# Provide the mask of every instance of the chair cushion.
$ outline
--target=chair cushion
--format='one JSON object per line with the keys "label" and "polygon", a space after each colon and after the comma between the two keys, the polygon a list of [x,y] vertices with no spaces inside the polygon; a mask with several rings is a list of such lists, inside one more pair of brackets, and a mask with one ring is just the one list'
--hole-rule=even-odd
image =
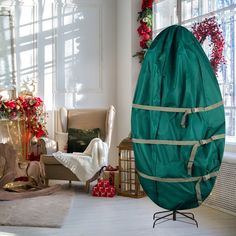
{"label": "chair cushion", "polygon": [[99,128],[91,129],[81,129],[69,128],[68,131],[68,153],[79,152],[83,152],[86,148],[90,142],[93,138],[99,138],[100,136],[100,130]]}

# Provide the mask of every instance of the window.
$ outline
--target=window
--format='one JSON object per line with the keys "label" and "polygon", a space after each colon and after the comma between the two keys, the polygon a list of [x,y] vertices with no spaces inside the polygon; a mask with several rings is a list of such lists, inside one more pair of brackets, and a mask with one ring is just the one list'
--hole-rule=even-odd
{"label": "window", "polygon": [[15,85],[16,87],[15,68],[14,52],[13,27],[13,23],[12,21],[13,17],[10,10],[2,7],[0,9],[0,39],[1,43],[0,52],[1,50],[0,59],[0,96],[3,96],[4,99],[7,99],[12,98],[16,96],[16,92]]}
{"label": "window", "polygon": [[[201,22],[204,19],[215,15],[221,27],[225,41],[225,46],[224,55],[227,62],[226,65],[221,65],[218,71],[218,80],[224,101],[225,108],[226,128],[226,142],[229,143],[236,144],[236,80],[235,76],[236,68],[236,50],[235,46],[236,34],[236,0],[175,0],[177,1],[169,0],[162,0],[154,1],[153,10],[154,27],[153,31],[155,36],[164,28],[172,24],[180,24],[190,29],[193,24],[197,22]],[[206,40],[203,46],[206,53],[208,56],[212,50]],[[169,12],[167,17],[166,13],[162,9]],[[165,20],[160,21],[161,18]],[[164,18],[162,18],[164,14]]]}

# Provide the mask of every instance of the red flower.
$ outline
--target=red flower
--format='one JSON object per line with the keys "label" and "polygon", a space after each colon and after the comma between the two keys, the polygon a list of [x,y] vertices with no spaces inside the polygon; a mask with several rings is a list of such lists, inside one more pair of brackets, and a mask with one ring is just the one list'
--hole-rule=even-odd
{"label": "red flower", "polygon": [[142,3],[142,10],[144,10],[146,8],[150,8],[151,10],[152,6],[153,0],[143,0]]}
{"label": "red flower", "polygon": [[27,108],[28,106],[28,104],[26,100],[24,100],[26,99],[22,97],[18,97],[16,101],[16,102],[19,106],[23,108]]}
{"label": "red flower", "polygon": [[46,135],[44,130],[40,129],[38,129],[36,133],[36,138],[39,138],[45,135]]}
{"label": "red flower", "polygon": [[16,106],[16,102],[12,100],[7,101],[5,102],[5,106],[11,109],[14,109]]}
{"label": "red flower", "polygon": [[41,98],[37,97],[34,105],[37,107],[42,105],[43,102]]}
{"label": "red flower", "polygon": [[24,100],[21,104],[23,108],[27,108],[28,107],[28,103],[25,101]]}

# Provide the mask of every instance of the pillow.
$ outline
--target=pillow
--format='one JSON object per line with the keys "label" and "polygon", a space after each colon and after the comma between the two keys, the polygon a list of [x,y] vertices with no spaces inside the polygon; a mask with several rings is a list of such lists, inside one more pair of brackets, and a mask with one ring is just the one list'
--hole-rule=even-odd
{"label": "pillow", "polygon": [[68,148],[68,133],[60,132],[55,132],[55,140],[57,143],[58,147],[58,151],[60,151],[66,153]]}
{"label": "pillow", "polygon": [[100,138],[100,130],[99,128],[89,129],[84,129],[86,130],[81,129],[69,128],[68,131],[68,153],[79,152],[84,152],[84,151],[90,142],[93,138]]}

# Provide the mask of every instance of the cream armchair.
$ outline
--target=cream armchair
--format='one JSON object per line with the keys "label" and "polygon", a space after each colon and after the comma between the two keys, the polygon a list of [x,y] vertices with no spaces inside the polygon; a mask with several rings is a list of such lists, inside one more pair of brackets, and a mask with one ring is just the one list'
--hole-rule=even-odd
{"label": "cream armchair", "polygon": [[[62,108],[55,113],[55,123],[56,131],[63,132],[67,132],[68,128],[85,129],[89,129],[100,128],[100,138],[107,144],[108,148],[110,147],[113,128],[115,114],[115,110],[113,106],[111,106],[107,109],[70,109]],[[76,181],[80,181],[77,177],[72,171],[61,164],[52,154],[57,151],[58,145],[56,141],[46,138],[40,139],[41,153],[42,151],[41,159],[45,165],[45,169],[46,183],[48,184],[49,179],[63,180]],[[90,180],[86,182],[86,187],[88,191],[90,182],[95,180],[98,177],[99,173],[98,171]]]}

